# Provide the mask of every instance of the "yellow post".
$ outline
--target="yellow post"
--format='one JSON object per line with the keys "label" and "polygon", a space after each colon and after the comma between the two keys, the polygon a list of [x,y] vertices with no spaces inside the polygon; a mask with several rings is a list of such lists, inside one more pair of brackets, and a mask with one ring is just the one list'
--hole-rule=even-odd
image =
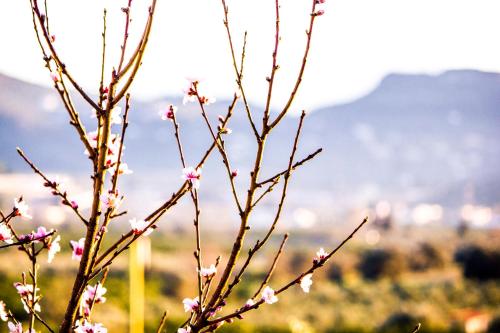
{"label": "yellow post", "polygon": [[144,293],[145,289],[144,276],[145,266],[149,259],[150,246],[149,239],[145,237],[141,237],[131,244],[129,252],[129,272],[130,294],[130,333],[144,333],[144,308],[145,300],[144,302],[145,295]]}

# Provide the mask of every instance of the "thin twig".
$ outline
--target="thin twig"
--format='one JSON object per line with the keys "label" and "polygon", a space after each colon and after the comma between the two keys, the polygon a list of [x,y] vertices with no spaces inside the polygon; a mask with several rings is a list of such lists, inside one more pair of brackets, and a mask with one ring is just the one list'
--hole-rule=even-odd
{"label": "thin twig", "polygon": [[273,262],[269,270],[264,279],[252,298],[253,299],[254,299],[259,295],[262,290],[268,283],[276,267],[280,257],[283,251],[284,246],[289,236],[288,234],[285,234],[282,241],[278,251],[275,256],[273,260]]}
{"label": "thin twig", "polygon": [[243,49],[242,53],[240,69],[238,69],[232,38],[230,29],[229,24],[229,20],[228,16],[229,10],[224,0],[222,0],[222,4],[224,9],[224,25],[225,25],[232,58],[234,71],[235,71],[237,85],[241,93],[248,119],[254,134],[257,140],[259,140],[260,136],[252,116],[249,104],[247,100],[244,87],[242,83],[243,75],[243,60],[245,56],[245,51],[247,34],[245,31]]}
{"label": "thin twig", "polygon": [[[291,170],[292,171],[301,166],[305,163],[311,160],[316,157],[319,153],[321,153],[323,149],[319,148],[317,150],[301,160],[293,164]],[[288,169],[287,169],[278,173],[273,176],[261,181],[256,185],[260,187],[265,184],[270,182],[274,182],[277,178],[279,178],[287,173]]]}
{"label": "thin twig", "polygon": [[69,199],[66,191],[62,192],[59,189],[57,184],[42,173],[40,169],[37,168],[34,164],[25,154],[19,147],[16,148],[18,153],[30,167],[34,172],[44,179],[46,186],[50,187],[54,194],[62,198],[62,203],[70,207],[79,218],[85,225],[88,225],[88,222],[79,211],[77,206],[73,205]]}
{"label": "thin twig", "polygon": [[316,7],[317,1],[312,1],[312,7],[311,11],[309,27],[306,32],[307,38],[306,45],[303,57],[302,62],[294,87],[286,104],[280,113],[276,118],[269,126],[272,130],[282,119],[286,115],[290,108],[293,102],[302,81],[306,66],[310,48],[314,23],[317,17],[316,12]]}
{"label": "thin twig", "polygon": [[275,26],[275,41],[274,50],[272,56],[273,59],[272,64],[271,75],[267,79],[269,83],[265,109],[263,119],[263,128],[266,128],[268,125],[270,106],[272,96],[273,86],[274,81],[276,72],[279,67],[277,64],[278,49],[280,40],[281,39],[280,34],[280,13],[279,8],[280,10],[279,0],[275,0],[275,5],[276,21]]}
{"label": "thin twig", "polygon": [[130,12],[132,1],[133,0],[128,0],[128,4],[127,7],[122,8],[122,10],[125,14],[126,21],[125,26],[124,37],[123,42],[121,48],[121,52],[119,64],[117,70],[118,73],[120,73],[122,68],[123,63],[126,50],[127,42],[129,35],[128,30],[129,32],[130,16]]}
{"label": "thin twig", "polygon": [[159,333],[161,333],[166,323],[166,320],[168,315],[168,311],[165,311],[162,316],[157,330],[156,332]]}

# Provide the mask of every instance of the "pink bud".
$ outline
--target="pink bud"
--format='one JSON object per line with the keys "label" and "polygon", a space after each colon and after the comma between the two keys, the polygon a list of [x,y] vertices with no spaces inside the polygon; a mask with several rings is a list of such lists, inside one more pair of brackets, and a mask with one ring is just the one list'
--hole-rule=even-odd
{"label": "pink bud", "polygon": [[313,15],[317,16],[321,16],[326,12],[323,10],[319,10]]}
{"label": "pink bud", "polygon": [[51,71],[50,76],[54,83],[55,83],[59,82],[59,78],[58,74],[57,74],[53,72],[52,73]]}
{"label": "pink bud", "polygon": [[50,38],[50,39],[53,44],[56,40],[56,36],[55,35],[51,35]]}
{"label": "pink bud", "polygon": [[233,178],[238,176],[239,171],[238,169],[234,169],[231,173],[231,175]]}
{"label": "pink bud", "polygon": [[78,209],[79,206],[78,205],[76,201],[71,201],[70,203],[72,208],[74,209]]}
{"label": "pink bud", "polygon": [[316,0],[316,4],[322,4],[326,2],[326,0]]}

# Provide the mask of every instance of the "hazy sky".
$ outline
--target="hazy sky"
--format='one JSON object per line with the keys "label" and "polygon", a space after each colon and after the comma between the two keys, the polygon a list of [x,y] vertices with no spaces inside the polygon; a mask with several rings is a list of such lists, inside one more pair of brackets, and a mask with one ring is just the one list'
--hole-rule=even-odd
{"label": "hazy sky", "polygon": [[[318,19],[310,59],[296,109],[308,109],[334,102],[342,102],[358,97],[373,88],[385,74],[393,72],[420,73],[438,73],[446,69],[469,68],[500,72],[500,0],[329,0],[326,6],[326,14]],[[226,37],[222,21],[222,7],[219,0],[189,0],[175,1],[159,0],[152,36],[141,73],[133,88],[135,95],[146,97],[181,93],[185,76],[202,76],[215,95],[220,98],[231,95],[235,86]],[[68,68],[85,87],[96,87],[98,82],[103,8],[108,7],[109,48],[107,53],[111,56],[108,68],[117,63],[123,24],[120,8],[126,0],[49,0],[49,11],[52,31],[57,37],[56,45]],[[268,86],[265,80],[270,68],[274,28],[274,0],[228,0],[236,45],[240,46],[244,29],[249,32],[245,81],[248,93],[254,103],[262,103]],[[34,38],[28,0],[4,1],[0,5],[0,30],[2,45],[0,56],[0,71],[32,82],[51,84],[41,59],[41,55]],[[285,98],[293,85],[305,44],[305,32],[311,0],[282,0],[282,45],[280,51],[279,71],[274,106],[279,105]],[[131,45],[142,29],[149,0],[134,0]]]}

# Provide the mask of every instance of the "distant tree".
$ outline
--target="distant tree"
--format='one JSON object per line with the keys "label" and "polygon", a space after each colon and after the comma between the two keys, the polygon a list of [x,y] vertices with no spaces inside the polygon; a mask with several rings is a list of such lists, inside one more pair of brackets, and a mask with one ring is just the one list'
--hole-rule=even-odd
{"label": "distant tree", "polygon": [[484,280],[500,279],[500,250],[489,250],[476,245],[468,245],[468,246],[460,248],[455,252],[454,258],[457,263],[461,264],[464,277],[469,279]]}
{"label": "distant tree", "polygon": [[341,283],[343,282],[343,278],[344,272],[343,266],[337,263],[333,263],[327,268],[326,273],[326,275],[329,280],[333,282]]}
{"label": "distant tree", "polygon": [[436,245],[426,242],[420,244],[416,252],[412,254],[409,258],[409,264],[410,268],[414,271],[423,271],[434,268],[440,268],[444,266],[445,260],[444,256],[442,252]]}
{"label": "distant tree", "polygon": [[358,269],[364,278],[370,280],[375,280],[384,277],[389,277],[393,278],[398,276],[402,272],[404,271],[406,265],[403,257],[401,253],[394,249],[375,249],[373,250],[368,250],[362,254]]}

